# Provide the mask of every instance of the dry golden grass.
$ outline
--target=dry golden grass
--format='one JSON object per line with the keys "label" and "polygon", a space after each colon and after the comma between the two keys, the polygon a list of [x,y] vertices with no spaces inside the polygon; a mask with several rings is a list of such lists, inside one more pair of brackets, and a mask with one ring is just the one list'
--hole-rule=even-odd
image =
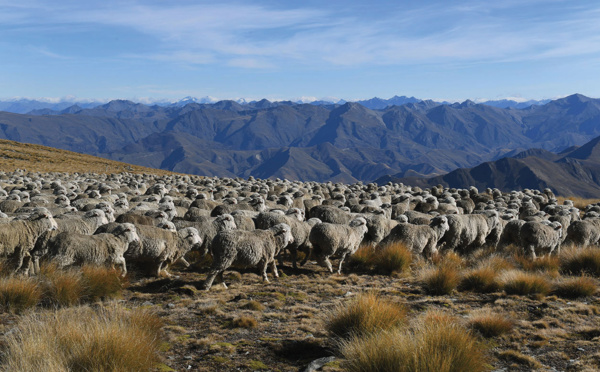
{"label": "dry golden grass", "polygon": [[70,308],[29,315],[22,318],[18,325],[19,331],[8,336],[6,340],[6,352],[1,370],[8,371],[148,371],[158,363],[158,352],[161,341],[159,336],[162,323],[157,316],[141,310],[129,311],[114,306],[106,309],[95,311],[88,307]]}
{"label": "dry golden grass", "polygon": [[24,169],[34,172],[71,172],[120,173],[125,172],[134,173],[141,173],[161,175],[170,174],[174,174],[174,172],[138,166],[83,154],[39,145],[29,144],[6,140],[0,140],[0,167],[3,171],[10,172],[20,169]]}
{"label": "dry golden grass", "polygon": [[17,313],[20,313],[29,308],[36,306],[41,300],[43,292],[39,284],[36,280],[13,277],[0,279],[0,306],[6,311]]}
{"label": "dry golden grass", "polygon": [[343,366],[347,371],[354,372],[389,371],[408,372],[427,371],[446,372],[471,371],[475,372],[487,370],[487,359],[482,346],[470,332],[458,324],[457,320],[448,316],[427,314],[414,322],[413,326],[408,329],[398,328],[361,337],[355,336],[341,344],[341,351],[346,360]]}
{"label": "dry golden grass", "polygon": [[359,248],[351,257],[350,255],[349,266],[353,269],[363,271],[369,271],[374,269],[376,253],[375,246],[368,244],[362,244]]}
{"label": "dry golden grass", "polygon": [[462,278],[459,287],[462,290],[466,290],[481,293],[490,293],[498,291],[502,286],[498,277],[498,273],[492,266],[485,266],[467,271]]}
{"label": "dry golden grass", "polygon": [[600,277],[600,249],[596,247],[589,247],[583,248],[571,247],[562,251],[560,257],[560,267],[561,271],[572,275],[587,274],[597,277]]}
{"label": "dry golden grass", "polygon": [[515,350],[508,350],[500,353],[499,356],[500,358],[507,361],[523,365],[531,369],[538,369],[542,367],[542,364],[534,358]]}
{"label": "dry golden grass", "polygon": [[514,328],[514,321],[499,314],[493,312],[488,309],[484,309],[484,310],[473,312],[469,318],[468,323],[469,327],[481,334],[482,336],[487,338],[496,337],[509,332]]}
{"label": "dry golden grass", "polygon": [[547,295],[551,289],[551,285],[548,279],[543,275],[515,270],[504,273],[502,279],[503,287],[507,294],[543,296]]}
{"label": "dry golden grass", "polygon": [[41,267],[39,279],[42,281],[42,285],[44,289],[44,298],[47,303],[56,306],[72,306],[80,303],[83,295],[84,289],[81,274],[78,270],[59,270],[56,265],[48,264]]}
{"label": "dry golden grass", "polygon": [[412,251],[406,247],[406,245],[400,242],[393,242],[377,250],[375,257],[375,266],[377,271],[384,274],[401,273],[406,271],[409,269],[412,262]]}
{"label": "dry golden grass", "polygon": [[579,277],[562,279],[556,282],[552,291],[552,293],[560,297],[568,298],[572,299],[582,297],[594,295],[597,291],[598,287],[595,279],[585,276],[581,276]]}
{"label": "dry golden grass", "polygon": [[419,277],[424,289],[428,294],[435,295],[447,295],[452,293],[457,288],[461,281],[461,275],[458,268],[447,261],[441,263],[437,266],[432,266],[426,267],[420,272]]}
{"label": "dry golden grass", "polygon": [[519,267],[526,271],[533,272],[544,272],[556,276],[560,268],[560,259],[556,255],[539,257],[534,260],[529,257],[522,254],[516,254],[513,258]]}
{"label": "dry golden grass", "polygon": [[84,290],[84,296],[87,301],[93,301],[115,297],[119,295],[126,284],[120,274],[117,270],[104,267],[94,266],[89,265],[81,267],[81,273]]}
{"label": "dry golden grass", "polygon": [[326,328],[330,335],[336,338],[342,339],[351,337],[355,335],[362,335],[374,333],[401,325],[405,322],[407,313],[406,307],[383,299],[375,293],[361,293],[347,303],[339,306],[329,313],[326,322]]}
{"label": "dry golden grass", "polygon": [[579,209],[582,210],[588,205],[590,204],[594,204],[600,202],[600,199],[581,198],[581,197],[574,196],[570,196],[566,197],[558,196],[557,198],[558,204],[562,205],[563,204],[565,200],[569,200],[573,201],[574,206]]}
{"label": "dry golden grass", "polygon": [[239,316],[241,317],[234,318],[231,322],[231,327],[234,328],[256,328],[258,324],[258,322],[254,317],[248,316]]}

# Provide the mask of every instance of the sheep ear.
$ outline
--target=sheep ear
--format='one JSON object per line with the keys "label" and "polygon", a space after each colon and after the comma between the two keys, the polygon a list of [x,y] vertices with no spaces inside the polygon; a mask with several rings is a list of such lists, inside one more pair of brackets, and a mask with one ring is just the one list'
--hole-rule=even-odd
{"label": "sheep ear", "polygon": [[562,229],[562,225],[558,225],[553,229],[558,230]]}

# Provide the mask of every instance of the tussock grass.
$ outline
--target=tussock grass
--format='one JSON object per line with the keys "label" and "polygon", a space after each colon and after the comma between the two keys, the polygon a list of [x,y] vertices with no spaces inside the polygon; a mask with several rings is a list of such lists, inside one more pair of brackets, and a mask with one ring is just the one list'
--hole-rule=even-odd
{"label": "tussock grass", "polygon": [[553,288],[552,293],[560,297],[572,299],[582,297],[594,295],[598,289],[597,283],[593,278],[585,276],[579,276],[581,277],[569,278],[560,280],[555,283]]}
{"label": "tussock grass", "polygon": [[402,273],[408,271],[413,260],[413,253],[401,242],[393,242],[383,246],[363,245],[350,257],[350,265],[357,270],[368,271],[374,271],[383,274],[388,275],[396,273]]}
{"label": "tussock grass", "polygon": [[483,310],[474,312],[470,317],[468,321],[468,326],[476,331],[486,338],[496,337],[509,332],[514,328],[514,321],[499,314],[495,313],[488,309]]}
{"label": "tussock grass", "polygon": [[151,313],[139,310],[129,311],[115,306],[95,311],[86,306],[49,311],[39,314],[31,314],[22,318],[18,325],[19,331],[9,335],[6,340],[6,353],[1,370],[8,371],[148,371],[158,363],[158,352],[161,341],[159,336],[162,323],[159,318]]}
{"label": "tussock grass", "polygon": [[423,269],[419,276],[424,289],[428,294],[435,295],[447,295],[453,292],[461,282],[461,275],[459,269],[448,262],[443,262],[438,266],[430,266]]}
{"label": "tussock grass", "polygon": [[259,302],[255,300],[251,300],[242,306],[243,309],[246,309],[256,311],[261,311],[265,310],[265,306]]}
{"label": "tussock grass", "polygon": [[56,265],[49,264],[41,267],[40,278],[42,281],[44,289],[44,299],[49,304],[59,306],[72,306],[80,303],[82,299],[84,290],[81,273],[79,271],[71,270],[65,271],[58,269]]}
{"label": "tussock grass", "polygon": [[448,316],[427,314],[415,322],[413,326],[407,329],[396,328],[364,337],[354,336],[350,339],[341,343],[341,351],[346,360],[343,366],[348,372],[365,372],[392,371],[405,372],[427,371],[446,372],[471,371],[475,372],[487,370],[487,359],[482,346],[472,334],[454,319]]}
{"label": "tussock grass", "polygon": [[587,274],[597,277],[600,277],[600,250],[596,247],[589,247],[583,248],[571,247],[562,251],[560,257],[560,268],[563,273],[567,273],[572,275]]}
{"label": "tussock grass", "polygon": [[384,274],[401,273],[407,271],[410,267],[413,258],[412,251],[406,247],[406,245],[400,242],[393,242],[382,247],[376,252],[375,259],[375,264],[376,270]]}
{"label": "tussock grass", "polygon": [[20,313],[27,309],[35,306],[41,301],[43,292],[38,282],[34,280],[15,277],[9,277],[0,279],[0,306],[5,311],[16,313]]}
{"label": "tussock grass", "polygon": [[529,257],[522,254],[518,254],[513,257],[515,261],[523,270],[531,272],[545,272],[553,276],[557,276],[560,268],[560,259],[556,255],[539,257],[537,259],[533,260]]}
{"label": "tussock grass", "polygon": [[258,324],[258,322],[254,317],[248,316],[241,316],[236,318],[231,321],[231,328],[256,328]]}
{"label": "tussock grass", "polygon": [[471,291],[479,293],[490,293],[498,291],[502,286],[498,277],[498,273],[492,266],[484,266],[466,272],[461,280],[459,288],[463,290]]}
{"label": "tussock grass", "polygon": [[543,296],[547,295],[551,289],[551,285],[549,281],[546,277],[539,274],[525,272],[516,270],[512,270],[504,274],[502,279],[503,287],[507,294]]}
{"label": "tussock grass", "polygon": [[541,363],[532,357],[515,350],[507,350],[499,354],[500,359],[503,359],[509,362],[520,364],[525,366],[531,369],[538,369],[542,367]]}
{"label": "tussock grass", "polygon": [[94,266],[89,265],[81,267],[82,282],[84,287],[84,298],[88,301],[96,301],[102,299],[113,298],[119,296],[126,284],[120,276],[117,270],[104,267]]}
{"label": "tussock grass", "polygon": [[407,310],[405,306],[390,302],[373,293],[361,293],[347,303],[337,307],[329,313],[326,322],[326,328],[331,336],[340,339],[350,338],[349,337],[369,334],[392,328],[403,324],[406,320]]}

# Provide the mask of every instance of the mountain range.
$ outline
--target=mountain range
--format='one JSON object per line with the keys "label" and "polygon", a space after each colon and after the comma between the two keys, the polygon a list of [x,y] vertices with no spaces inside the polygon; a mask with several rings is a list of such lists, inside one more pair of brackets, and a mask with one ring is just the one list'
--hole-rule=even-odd
{"label": "mountain range", "polygon": [[393,106],[375,99],[365,105],[387,105],[380,109],[371,109],[358,102],[323,104],[296,103],[288,101],[272,102],[264,100],[250,102],[222,101],[210,103],[189,102],[184,105],[148,105],[122,100],[116,100],[90,108],[71,106],[58,111],[38,111],[27,114],[0,112],[0,138],[43,145],[155,168],[212,176],[271,177],[306,180],[343,182],[370,181],[387,176],[397,179],[441,176],[458,168],[474,167],[482,163],[514,156],[530,149],[538,148],[547,151],[560,152],[573,146],[581,146],[600,135],[600,100],[577,94],[541,105],[533,105],[523,109],[495,107],[470,101],[449,104],[397,96]]}
{"label": "mountain range", "polygon": [[[104,101],[94,100],[84,100],[65,99],[58,101],[38,100],[22,98],[14,98],[16,99],[0,100],[0,111],[24,114],[43,115],[55,115],[63,113],[74,113],[81,109],[98,107],[108,102]],[[377,110],[384,109],[389,106],[420,102],[424,100],[413,97],[399,96],[395,96],[389,99],[384,99],[376,97],[370,99],[354,101],[369,109]],[[529,100],[525,101],[510,99],[504,99],[500,100],[485,100],[478,103],[503,108],[525,108],[534,105],[541,105],[549,102],[551,100]],[[220,101],[210,96],[199,98],[189,96],[177,101],[172,101],[164,99],[152,101],[152,105],[168,107],[182,107],[190,103],[205,104],[212,104]],[[336,99],[331,99],[327,100],[317,100],[295,101],[296,104],[308,103],[314,105],[326,105],[343,104],[348,101]],[[248,101],[244,99],[233,100],[239,104],[253,107],[258,101]],[[287,104],[292,103],[289,101],[278,101],[271,104]],[[449,102],[436,102],[442,104],[449,104]]]}

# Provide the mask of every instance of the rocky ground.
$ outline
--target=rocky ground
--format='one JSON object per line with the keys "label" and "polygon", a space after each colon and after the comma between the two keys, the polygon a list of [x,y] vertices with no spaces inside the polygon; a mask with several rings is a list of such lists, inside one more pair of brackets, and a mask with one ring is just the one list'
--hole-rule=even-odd
{"label": "rocky ground", "polygon": [[264,284],[254,270],[225,272],[228,289],[217,283],[209,292],[199,290],[205,275],[202,271],[172,269],[173,277],[154,279],[132,277],[123,297],[125,307],[141,306],[153,308],[165,322],[164,363],[157,370],[236,371],[303,371],[312,360],[335,355],[335,360],[322,367],[322,371],[343,371],[343,360],[336,352],[336,346],[325,330],[328,314],[337,305],[343,303],[362,291],[375,291],[388,300],[408,305],[412,316],[430,309],[443,309],[466,323],[470,314],[482,308],[488,308],[513,320],[515,325],[512,331],[499,337],[482,340],[488,351],[491,371],[600,371],[600,296],[596,295],[575,300],[563,299],[553,295],[544,297],[507,295],[503,292],[484,294],[456,291],[446,296],[431,296],[426,294],[414,273],[390,276],[367,273],[353,273],[349,267],[344,275],[331,275],[314,263],[295,270],[287,266],[281,269],[281,277]]}

